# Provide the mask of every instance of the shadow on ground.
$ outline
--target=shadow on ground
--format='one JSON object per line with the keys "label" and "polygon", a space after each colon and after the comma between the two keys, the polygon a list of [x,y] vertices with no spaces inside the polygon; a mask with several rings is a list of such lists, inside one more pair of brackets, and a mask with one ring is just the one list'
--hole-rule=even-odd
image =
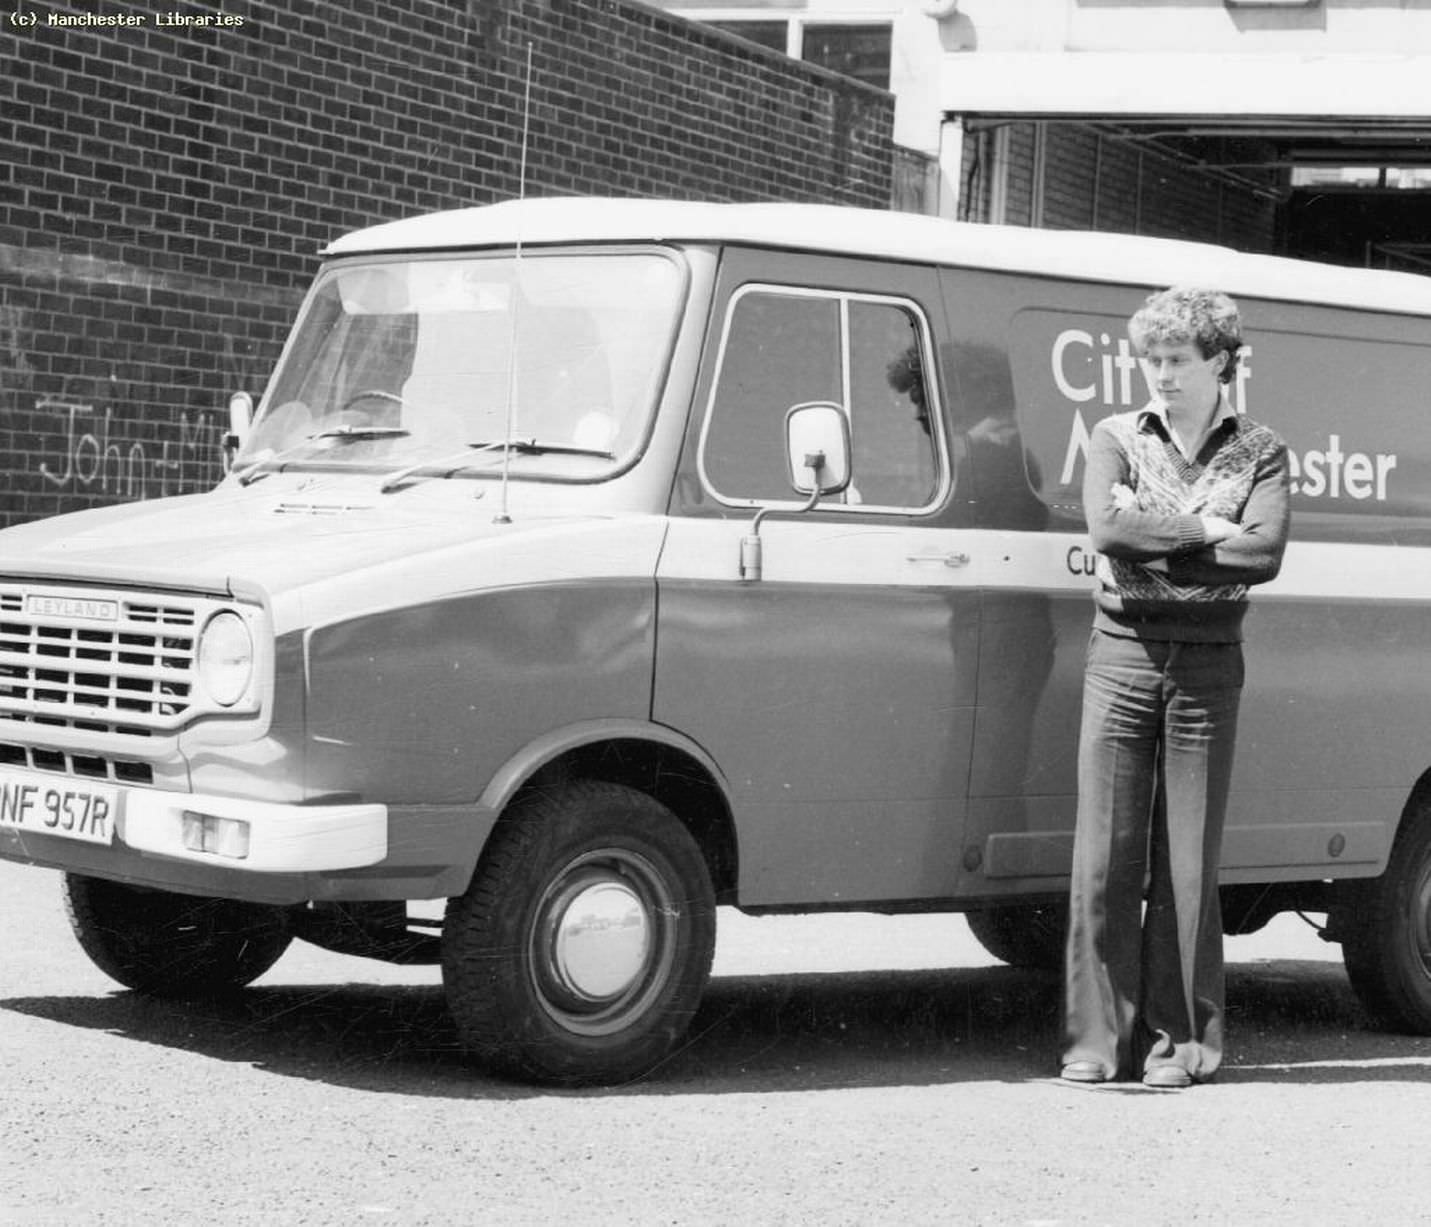
{"label": "shadow on ground", "polygon": [[[726,977],[713,980],[683,1048],[638,1084],[598,1091],[560,1093],[590,1095],[710,1094],[949,1084],[970,1081],[1024,1081],[1053,1075],[1058,1054],[1060,985],[1057,975],[998,966],[968,969]],[[464,1059],[437,987],[349,985],[255,987],[226,1000],[171,1003],[120,991],[103,996],[0,999],[0,1010],[263,1068],[276,1074],[378,1092],[458,1098],[515,1098],[554,1093],[501,1082]],[[1431,1081],[1431,1039],[1369,1031],[1339,964],[1313,961],[1281,961],[1228,967],[1229,1050],[1222,1081]]]}

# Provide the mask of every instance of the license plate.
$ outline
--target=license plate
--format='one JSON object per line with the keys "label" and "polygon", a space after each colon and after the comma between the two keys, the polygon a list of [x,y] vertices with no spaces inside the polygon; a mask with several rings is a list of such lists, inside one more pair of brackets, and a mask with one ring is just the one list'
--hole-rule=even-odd
{"label": "license plate", "polygon": [[118,789],[79,783],[66,777],[48,777],[35,773],[0,770],[0,827],[97,844],[111,844],[118,812],[119,794]]}

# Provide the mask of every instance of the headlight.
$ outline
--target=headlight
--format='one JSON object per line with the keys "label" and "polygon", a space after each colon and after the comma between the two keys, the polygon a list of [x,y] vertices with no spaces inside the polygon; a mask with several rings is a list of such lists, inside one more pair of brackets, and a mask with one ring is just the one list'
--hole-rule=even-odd
{"label": "headlight", "polygon": [[198,680],[203,690],[212,701],[223,707],[231,707],[246,693],[252,677],[254,662],[254,650],[252,638],[244,619],[232,612],[219,612],[207,623],[201,637],[198,653]]}

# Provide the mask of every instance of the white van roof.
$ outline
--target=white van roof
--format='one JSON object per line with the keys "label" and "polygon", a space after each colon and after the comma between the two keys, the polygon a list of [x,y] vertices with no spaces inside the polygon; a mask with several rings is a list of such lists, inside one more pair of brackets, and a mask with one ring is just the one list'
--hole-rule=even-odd
{"label": "white van roof", "polygon": [[1153,287],[1191,283],[1219,289],[1235,295],[1431,315],[1431,276],[1350,268],[1237,251],[1214,245],[1101,232],[1041,229],[958,222],[902,212],[800,203],[721,203],[594,197],[545,197],[435,213],[361,229],[333,241],[322,253],[329,256],[559,244],[668,241],[727,243],[976,268]]}

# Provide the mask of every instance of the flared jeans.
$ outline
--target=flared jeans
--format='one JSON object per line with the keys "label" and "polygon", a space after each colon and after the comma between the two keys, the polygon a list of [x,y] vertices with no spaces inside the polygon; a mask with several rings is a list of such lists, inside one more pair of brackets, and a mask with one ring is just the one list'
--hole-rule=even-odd
{"label": "flared jeans", "polygon": [[1243,675],[1242,645],[1150,641],[1093,631],[1088,652],[1078,765],[1079,791],[1073,859],[1065,988],[1067,1044],[1063,1061],[1096,1061],[1109,1078],[1138,1076],[1156,1064],[1178,1064],[1198,1081],[1212,1077],[1222,1058],[1224,1019],[1222,927],[1218,891],[1218,867]]}

